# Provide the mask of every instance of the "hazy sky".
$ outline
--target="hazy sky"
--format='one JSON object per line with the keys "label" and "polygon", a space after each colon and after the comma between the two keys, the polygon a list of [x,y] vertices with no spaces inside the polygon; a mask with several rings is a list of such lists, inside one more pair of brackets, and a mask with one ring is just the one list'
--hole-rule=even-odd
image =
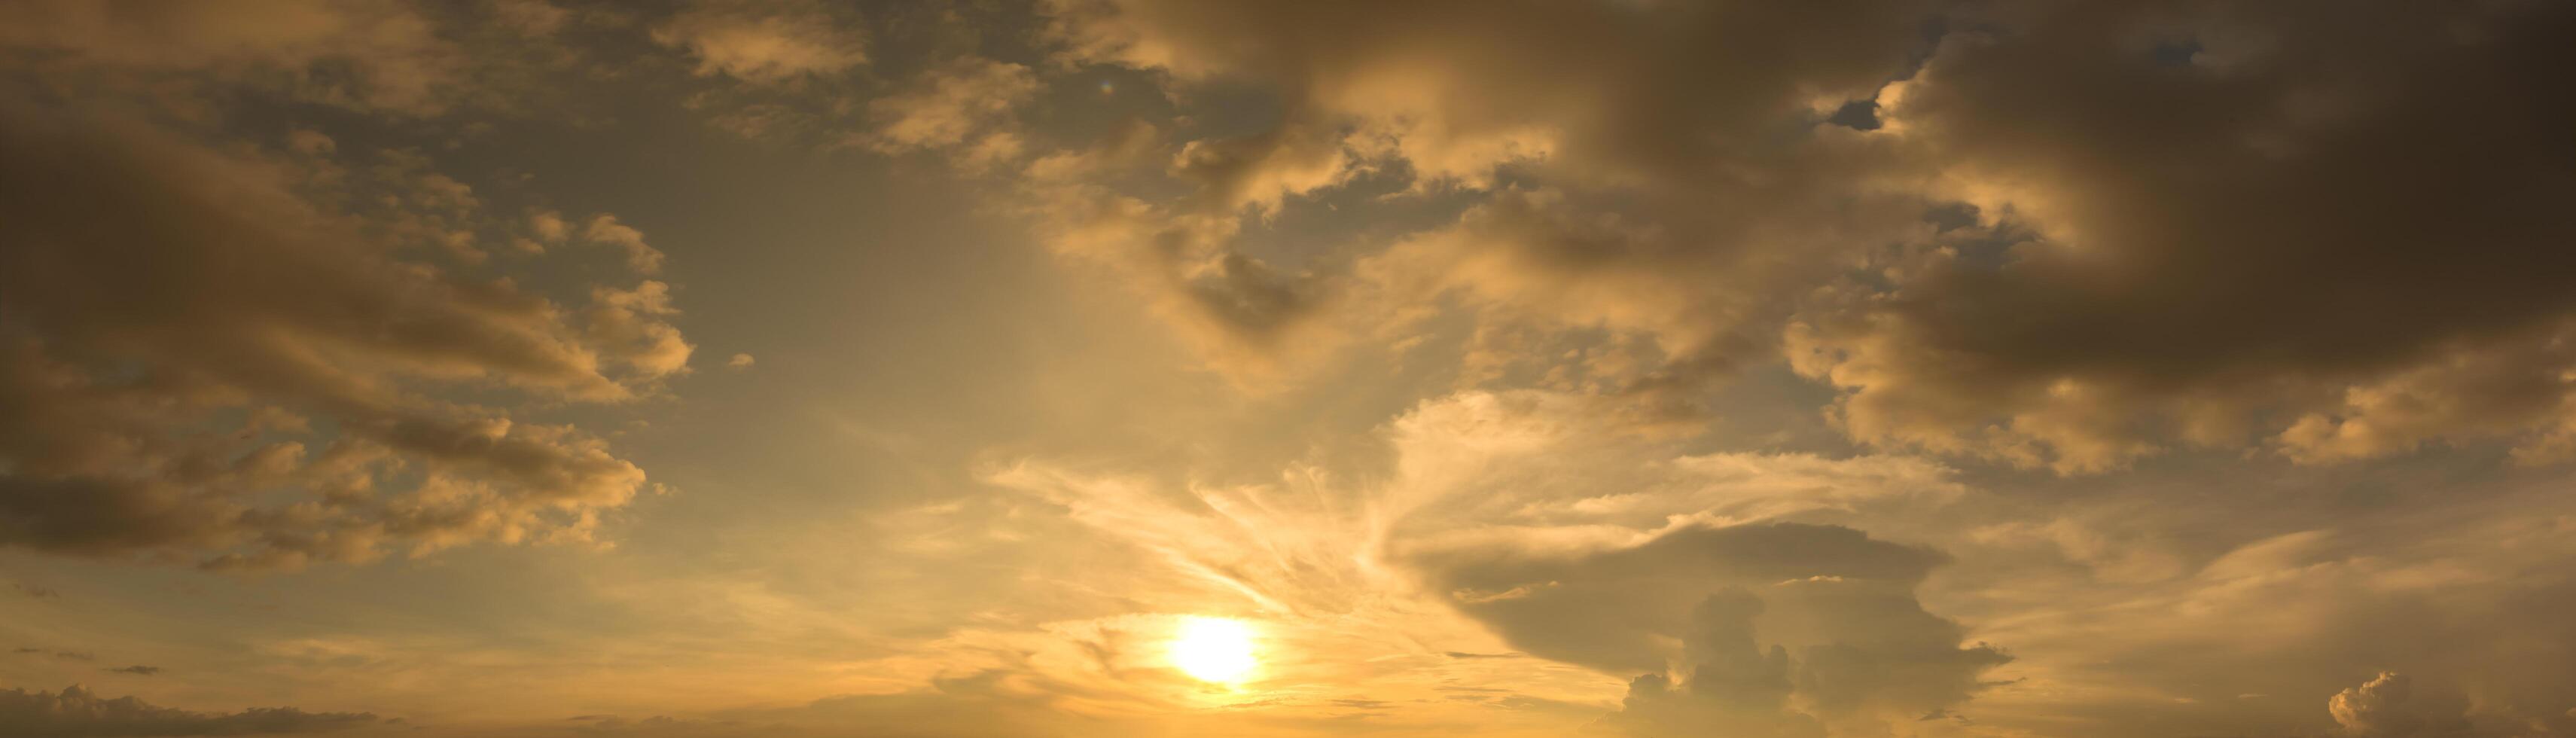
{"label": "hazy sky", "polygon": [[1000,0],[968,3],[0,1],[0,737],[169,735],[1062,737],[1416,735],[1781,737],[2576,736],[2576,107],[2576,4],[2561,2],[1917,2]]}

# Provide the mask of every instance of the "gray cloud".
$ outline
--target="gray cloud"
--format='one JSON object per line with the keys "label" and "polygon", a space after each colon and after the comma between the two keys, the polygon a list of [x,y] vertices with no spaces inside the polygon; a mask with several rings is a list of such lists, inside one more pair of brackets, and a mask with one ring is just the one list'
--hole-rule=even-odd
{"label": "gray cloud", "polygon": [[1924,611],[1911,592],[1945,557],[1933,551],[1874,539],[1859,531],[1836,526],[1780,523],[1676,529],[1630,546],[1587,551],[1527,550],[1508,543],[1426,550],[1409,557],[1465,613],[1487,623],[1514,646],[1536,656],[1641,676],[1631,686],[1626,710],[1609,721],[1648,736],[1719,727],[1752,735],[1824,735],[1828,726],[1847,720],[1907,719],[1964,702],[1980,687],[1979,674],[2010,659],[1985,645],[1963,646],[1964,628]]}
{"label": "gray cloud", "polygon": [[[1065,59],[1161,71],[1184,104],[1200,89],[1263,89],[1282,110],[1262,129],[1183,136],[1170,174],[1199,193],[1115,210],[1141,220],[1119,240],[1173,244],[1196,265],[1241,264],[1306,276],[1281,314],[1402,338],[1405,319],[1457,298],[1494,334],[1599,330],[1645,342],[1637,357],[1606,364],[1521,355],[1545,376],[1593,370],[1592,387],[1687,421],[1709,381],[1747,364],[1781,360],[1841,393],[1828,412],[1853,439],[2076,472],[2105,470],[2180,445],[2269,448],[2311,464],[2390,454],[2432,443],[2507,439],[2532,463],[2576,454],[2575,406],[2561,381],[2576,314],[2561,245],[2573,235],[2551,205],[2576,193],[2565,173],[2576,154],[2552,128],[2572,107],[2550,72],[2570,64],[2557,38],[2575,14],[2550,4],[2403,5],[2087,3],[1876,3],[1840,8],[1693,3],[1488,4],[1335,10],[1331,3],[1255,7],[1127,0],[1065,1],[1048,8]],[[1455,223],[1384,243],[1337,244],[1253,261],[1234,245],[1267,214],[1376,174],[1407,178],[1411,193],[1468,192],[1472,204]],[[1257,338],[1278,323],[1167,310],[1189,333]],[[1274,352],[1261,340],[1201,340],[1222,369]],[[1277,346],[1312,351],[1333,331],[1309,330]],[[1878,126],[1839,126],[1857,102]]]}
{"label": "gray cloud", "polygon": [[255,708],[233,713],[203,713],[156,706],[133,697],[103,698],[77,684],[56,692],[0,689],[0,737],[17,738],[252,735],[327,732],[364,726],[376,722],[376,716],[366,713],[310,713],[291,707]]}
{"label": "gray cloud", "polygon": [[412,114],[441,112],[454,104],[473,60],[426,16],[407,3],[313,4],[284,3],[220,9],[188,3],[146,4],[120,8],[75,1],[14,2],[0,13],[0,48],[36,52],[27,58],[57,86],[138,89],[173,80],[263,86],[293,97],[323,103]]}
{"label": "gray cloud", "polygon": [[1925,194],[1976,205],[1980,224],[1878,264],[1874,275],[1835,287],[1800,320],[1790,349],[1802,370],[1845,391],[1835,410],[1853,436],[2082,470],[2110,467],[2176,442],[2229,447],[2265,441],[2302,460],[2327,461],[2401,451],[2427,441],[2516,438],[2533,459],[2561,456],[2569,410],[2561,382],[2572,303],[2565,243],[2576,234],[2551,204],[2576,194],[2576,151],[2556,129],[2575,102],[2554,75],[2572,61],[2559,38],[2576,15],[2556,5],[2111,4],[2003,4],[1947,38],[1917,76],[1885,94],[1886,137],[1902,142],[1927,176]]}
{"label": "gray cloud", "polygon": [[[593,291],[586,313],[500,278],[451,271],[376,240],[388,216],[341,212],[298,194],[316,178],[351,187],[335,162],[218,152],[129,117],[11,103],[0,143],[0,226],[12,244],[0,263],[0,518],[0,544],[87,555],[203,555],[219,566],[265,566],[366,558],[395,547],[424,551],[472,541],[578,540],[601,510],[621,504],[643,487],[643,473],[577,429],[513,421],[508,407],[451,403],[430,392],[441,387],[482,387],[541,401],[621,402],[654,393],[661,380],[685,371],[689,347],[666,321],[671,312],[662,283]],[[471,212],[470,189],[398,167],[380,171],[404,192],[427,183],[451,194],[435,200]],[[293,504],[252,507],[245,500],[272,489],[301,492]],[[475,239],[474,227],[462,225],[436,240]]]}
{"label": "gray cloud", "polygon": [[856,729],[887,738],[976,738],[980,737],[1130,735],[1138,726],[1114,720],[1087,720],[1050,712],[1038,696],[1016,693],[1004,686],[1006,679],[1045,681],[1043,677],[1006,671],[986,671],[963,676],[936,679],[924,689],[904,693],[833,696],[794,706],[739,709],[699,715],[629,718],[613,715],[587,715],[570,718],[574,735],[702,737],[708,738],[770,736],[839,736]]}
{"label": "gray cloud", "polygon": [[1711,595],[1693,610],[1684,658],[1690,677],[1678,686],[1662,674],[1646,674],[1633,681],[1620,710],[1603,720],[1625,734],[1641,736],[1689,736],[1718,734],[1756,738],[1822,738],[1827,732],[1814,718],[1788,708],[1792,688],[1789,653],[1778,645],[1764,651],[1756,641],[1753,619],[1763,611],[1762,601],[1744,590],[1725,590]]}
{"label": "gray cloud", "polygon": [[[1846,99],[1867,99],[1914,55],[1929,5],[1888,3],[1785,7],[1750,4],[1503,3],[1228,6],[1137,0],[1051,3],[1054,36],[1069,59],[1150,69],[1167,74],[1184,103],[1200,90],[1252,85],[1272,93],[1283,110],[1265,129],[1207,134],[1178,146],[1170,173],[1199,192],[1139,213],[1176,225],[1218,220],[1224,227],[1188,226],[1200,263],[1233,265],[1213,274],[1305,273],[1292,304],[1300,323],[1335,321],[1358,333],[1398,331],[1446,297],[1464,297],[1488,323],[1530,323],[1558,329],[1601,327],[1653,336],[1664,359],[1605,382],[1648,403],[1685,404],[1702,379],[1765,351],[1792,296],[1833,273],[1850,249],[1897,237],[1917,225],[1909,199],[1855,190],[1870,143],[1855,136],[1803,132]],[[1288,258],[1322,260],[1327,268],[1285,268],[1238,253],[1233,215],[1259,216],[1377,174],[1403,178],[1412,194],[1459,190],[1493,194],[1454,226],[1354,252],[1320,246]],[[1308,330],[1292,341],[1200,342],[1236,350],[1211,360],[1222,368],[1245,366],[1240,356],[1315,350],[1326,331]],[[1192,331],[1260,337],[1280,322],[1236,319],[1185,327]],[[1134,242],[1158,228],[1132,228]]]}

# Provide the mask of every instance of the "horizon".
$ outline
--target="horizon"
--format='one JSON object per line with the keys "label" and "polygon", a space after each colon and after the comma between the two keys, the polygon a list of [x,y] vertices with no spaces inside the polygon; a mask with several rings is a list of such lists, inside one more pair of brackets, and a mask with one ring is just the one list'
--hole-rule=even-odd
{"label": "horizon", "polygon": [[1414,735],[1792,738],[2542,738],[2576,732],[2576,42],[2576,4],[2544,0],[2475,3],[1589,0],[1365,2],[652,0],[24,1],[0,3],[0,737],[265,735],[1023,738]]}

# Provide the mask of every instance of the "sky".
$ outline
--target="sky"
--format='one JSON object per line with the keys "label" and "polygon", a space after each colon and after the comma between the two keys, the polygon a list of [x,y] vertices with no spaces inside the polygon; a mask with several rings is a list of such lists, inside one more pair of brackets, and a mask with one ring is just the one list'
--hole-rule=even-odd
{"label": "sky", "polygon": [[1027,738],[1414,735],[1792,738],[2576,737],[2576,44],[2576,6],[2551,0],[2194,2],[1557,0],[359,1],[22,0],[0,4],[0,737],[217,735]]}

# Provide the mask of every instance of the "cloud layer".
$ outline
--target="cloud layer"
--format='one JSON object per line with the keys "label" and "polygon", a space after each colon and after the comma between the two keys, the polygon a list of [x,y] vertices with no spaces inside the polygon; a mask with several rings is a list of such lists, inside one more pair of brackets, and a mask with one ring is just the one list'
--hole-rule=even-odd
{"label": "cloud layer", "polygon": [[[559,300],[477,268],[509,230],[481,216],[475,192],[395,151],[367,170],[331,156],[328,138],[298,138],[300,151],[247,152],[209,147],[139,117],[85,106],[8,105],[0,214],[9,248],[0,267],[0,507],[0,544],[93,555],[162,554],[232,567],[371,558],[389,549],[426,551],[471,541],[581,540],[601,510],[619,506],[643,489],[644,473],[580,429],[513,419],[509,402],[634,402],[686,370],[691,347],[672,325],[668,285],[648,279]],[[638,232],[600,215],[587,234],[619,245],[636,271],[650,273],[660,258]],[[437,391],[483,387],[518,400],[462,402]]]}
{"label": "cloud layer", "polygon": [[255,708],[233,713],[203,713],[156,706],[133,697],[103,698],[77,684],[55,692],[9,689],[0,691],[0,735],[28,738],[135,736],[204,736],[320,733],[365,726],[376,722],[376,716],[364,713],[310,713],[290,707]]}
{"label": "cloud layer", "polygon": [[[0,599],[10,683],[117,680],[202,704],[350,704],[435,725],[282,708],[205,714],[70,689],[0,693],[0,734],[236,734],[322,730],[540,735],[1725,735],[1869,738],[2068,735],[2555,736],[2576,734],[2576,505],[2564,493],[2576,442],[2576,179],[2574,10],[2562,3],[1567,0],[1227,3],[1186,0],[1035,0],[926,7],[700,0],[638,5],[520,1],[112,5],[45,0],[0,6],[0,564],[20,595]],[[1256,635],[1260,666],[1239,685],[1208,685],[1171,668],[1165,642],[1204,617],[1236,618]],[[458,547],[544,543],[585,550],[449,552]],[[701,340],[726,368],[698,376]]]}

